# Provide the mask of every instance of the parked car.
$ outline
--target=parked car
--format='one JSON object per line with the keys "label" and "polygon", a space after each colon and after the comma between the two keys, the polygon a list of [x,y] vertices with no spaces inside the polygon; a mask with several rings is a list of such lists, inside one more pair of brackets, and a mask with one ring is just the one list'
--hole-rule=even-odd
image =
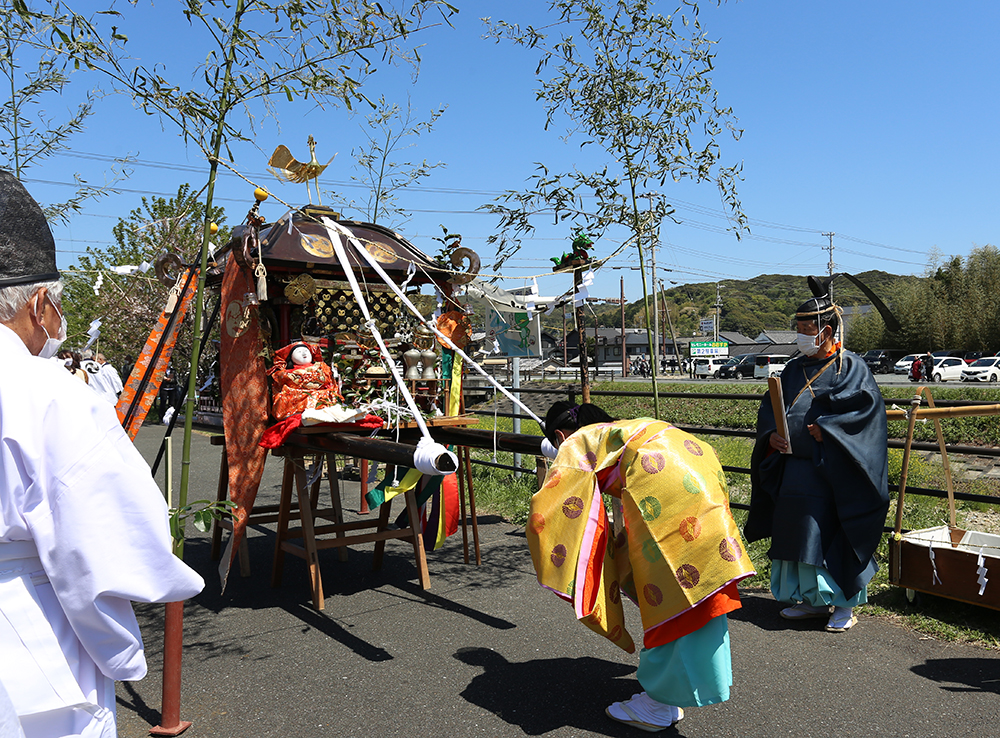
{"label": "parked car", "polygon": [[780,376],[785,366],[791,357],[787,355],[757,355],[755,359],[754,377],[760,379],[766,379],[772,377]]}
{"label": "parked car", "polygon": [[913,361],[919,357],[919,354],[908,354],[895,363],[894,368],[894,374],[909,374]]}
{"label": "parked car", "polygon": [[934,361],[934,368],[932,374],[933,381],[938,382],[943,382],[951,380],[960,380],[962,376],[962,372],[967,366],[963,360],[958,357],[950,356],[948,357],[936,357]]}
{"label": "parked car", "polygon": [[756,354],[744,354],[734,357],[720,369],[720,378],[725,379],[739,379],[752,377],[754,373],[754,361]]}
{"label": "parked car", "polygon": [[943,357],[957,357],[961,358],[966,352],[962,350],[941,350],[932,352],[932,356],[936,358]]}
{"label": "parked car", "polygon": [[978,359],[970,365],[963,369],[961,376],[961,381],[982,381],[995,382],[1000,381],[1000,356],[993,356]]}
{"label": "parked car", "polygon": [[963,354],[962,357],[966,364],[970,365],[981,358],[983,356],[982,352],[976,351],[968,351]]}
{"label": "parked car", "polygon": [[893,371],[895,362],[903,352],[898,350],[886,349],[873,349],[864,353],[862,357],[873,374],[888,373]]}
{"label": "parked car", "polygon": [[696,378],[719,378],[721,368],[729,361],[729,357],[703,357],[696,359],[694,373]]}

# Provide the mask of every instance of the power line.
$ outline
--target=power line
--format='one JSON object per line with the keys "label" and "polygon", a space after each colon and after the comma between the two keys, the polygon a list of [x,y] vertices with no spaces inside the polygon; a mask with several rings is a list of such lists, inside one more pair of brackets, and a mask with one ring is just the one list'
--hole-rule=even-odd
{"label": "power line", "polygon": [[[99,161],[195,173],[204,173],[204,167],[139,159],[126,160],[122,158],[88,152],[64,151],[57,155]],[[412,191],[431,194],[470,195],[497,197],[504,195],[506,191],[465,188],[453,188],[413,185],[406,188]],[[669,197],[671,206],[730,222],[730,216],[723,211],[683,200]],[[755,218],[748,218],[748,225],[787,231],[825,235],[822,229],[812,228],[787,224]],[[840,233],[842,239],[878,248],[922,255],[926,252],[876,242]],[[816,246],[817,244],[765,236],[751,233],[742,236],[748,239],[797,246]],[[730,232],[726,228],[694,220],[684,220],[681,224],[711,232],[723,234]],[[417,213],[436,214],[489,215],[483,211],[475,210],[410,210]],[[329,180],[331,186],[358,189],[371,189],[366,185],[355,182],[336,180]],[[117,191],[163,196],[167,194],[117,188],[112,188]],[[274,175],[262,172],[251,172],[248,177],[269,178]],[[237,178],[237,174],[227,171],[219,171],[219,176]],[[217,198],[221,200],[244,203],[244,200]],[[64,183],[44,182],[48,184],[61,184],[72,185],[76,183]],[[24,180],[38,182],[42,180]]]}

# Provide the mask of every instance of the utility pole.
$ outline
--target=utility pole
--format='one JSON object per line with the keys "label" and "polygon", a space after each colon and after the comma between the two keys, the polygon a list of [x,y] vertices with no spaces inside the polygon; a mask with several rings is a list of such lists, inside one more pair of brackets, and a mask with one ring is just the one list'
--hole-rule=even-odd
{"label": "utility pole", "polygon": [[624,379],[628,376],[627,369],[627,352],[625,324],[625,303],[624,276],[621,274],[621,290],[620,305],[621,327],[621,340],[622,362],[622,378]]}
{"label": "utility pole", "polygon": [[717,298],[715,303],[714,336],[713,340],[717,342],[719,339],[719,324],[721,316],[721,309],[722,305],[720,285],[717,281]]}
{"label": "utility pole", "polygon": [[563,351],[564,367],[568,365],[567,329],[566,310],[564,305],[562,309],[563,331]]}
{"label": "utility pole", "polygon": [[679,370],[681,366],[680,357],[678,351],[677,338],[675,333],[667,304],[665,290],[662,280],[661,279],[660,286],[662,300],[665,313],[665,317],[670,333],[673,346],[673,350],[672,354]]}
{"label": "utility pole", "polygon": [[[575,328],[578,338],[578,355],[580,364],[581,386],[582,399],[584,403],[590,403],[590,388],[588,362],[588,357],[586,349],[586,341],[584,333],[584,307],[582,301],[580,306],[575,308],[574,312],[575,320]],[[582,283],[582,264],[575,265],[573,270],[574,282],[574,295],[579,294]]]}
{"label": "utility pole", "polygon": [[657,278],[656,265],[656,251],[657,239],[654,235],[651,227],[650,229],[651,238],[650,243],[651,264],[652,270],[651,276],[653,288],[652,292],[653,308],[653,339],[652,343],[653,349],[651,359],[651,376],[655,379],[658,373],[659,367],[659,314],[656,308],[656,282]]}
{"label": "utility pole", "polygon": [[[829,241],[829,245],[827,249],[829,253],[828,268],[828,276],[832,277],[834,273],[835,265],[833,258],[834,245],[833,242],[834,232],[822,233],[822,235],[828,237]],[[833,286],[831,281],[828,294],[831,300],[833,300]]]}

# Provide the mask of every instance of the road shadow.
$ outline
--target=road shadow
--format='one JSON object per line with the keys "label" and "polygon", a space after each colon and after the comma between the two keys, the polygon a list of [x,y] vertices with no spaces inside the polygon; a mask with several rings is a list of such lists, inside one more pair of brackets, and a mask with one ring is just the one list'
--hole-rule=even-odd
{"label": "road shadow", "polygon": [[911,668],[912,672],[929,680],[939,683],[941,689],[951,692],[979,692],[1000,694],[1000,658],[956,658],[954,659],[932,659]]}
{"label": "road shadow", "polygon": [[140,718],[151,726],[156,726],[160,724],[161,720],[161,711],[149,705],[141,695],[136,690],[132,682],[121,682],[119,693],[122,689],[129,695],[129,699],[123,699],[120,694],[116,696],[116,701],[119,707],[119,711],[126,710],[136,714]]}
{"label": "road shadow", "polygon": [[779,613],[782,608],[789,605],[775,601],[766,591],[740,591],[742,608],[728,614],[729,619],[746,623],[765,631],[812,630],[821,629],[825,622],[818,619],[809,619],[802,621],[791,621],[781,618]]}
{"label": "road shadow", "polygon": [[[604,713],[604,708],[616,701],[625,700],[642,689],[634,678],[622,679],[634,673],[634,666],[591,657],[540,659],[520,663],[508,661],[503,655],[484,647],[460,648],[453,657],[468,665],[482,668],[483,672],[472,679],[460,695],[469,702],[495,715],[506,723],[517,726],[527,735],[542,735],[563,727],[568,727],[584,732],[613,737],[637,735],[636,729],[612,721]],[[664,735],[677,734],[673,728],[660,733]]]}

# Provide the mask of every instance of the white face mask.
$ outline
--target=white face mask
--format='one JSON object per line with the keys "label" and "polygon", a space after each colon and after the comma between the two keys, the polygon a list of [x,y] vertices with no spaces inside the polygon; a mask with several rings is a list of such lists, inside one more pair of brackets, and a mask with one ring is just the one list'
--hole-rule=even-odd
{"label": "white face mask", "polygon": [[44,332],[47,338],[38,356],[45,359],[53,357],[58,351],[60,347],[67,337],[67,322],[65,316],[48,296],[47,292],[46,297],[57,311],[61,319],[60,328],[56,337],[51,337],[41,320],[41,316],[39,316],[39,321]]}
{"label": "white face mask", "polygon": [[797,333],[796,340],[798,350],[806,356],[811,357],[818,353],[822,344],[822,331],[816,335],[812,335]]}

